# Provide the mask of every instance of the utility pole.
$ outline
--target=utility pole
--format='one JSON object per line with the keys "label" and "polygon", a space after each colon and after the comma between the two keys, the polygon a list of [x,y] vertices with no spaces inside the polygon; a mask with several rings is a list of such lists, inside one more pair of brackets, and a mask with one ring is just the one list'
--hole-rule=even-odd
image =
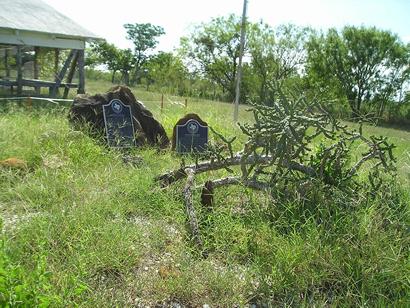
{"label": "utility pole", "polygon": [[240,46],[239,57],[239,61],[237,70],[236,83],[235,99],[234,106],[234,122],[238,121],[239,106],[240,92],[240,86],[242,75],[242,60],[244,51],[246,23],[246,22],[247,0],[244,0],[243,9],[241,28]]}

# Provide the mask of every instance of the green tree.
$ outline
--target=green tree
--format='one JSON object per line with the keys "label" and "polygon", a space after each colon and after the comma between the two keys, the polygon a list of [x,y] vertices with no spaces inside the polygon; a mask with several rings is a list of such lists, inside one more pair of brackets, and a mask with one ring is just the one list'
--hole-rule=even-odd
{"label": "green tree", "polygon": [[204,78],[214,82],[221,87],[223,91],[227,93],[227,99],[232,101],[235,96],[235,81],[238,63],[240,39],[240,18],[234,15],[229,15],[231,16],[214,18],[208,23],[203,23],[197,26],[189,36],[181,39],[181,45],[180,52],[191,66]]}
{"label": "green tree", "polygon": [[130,72],[135,66],[135,60],[134,55],[131,49],[122,49],[118,48],[113,44],[111,44],[105,41],[101,41],[93,45],[92,49],[95,53],[96,57],[100,63],[106,65],[108,69],[112,72],[111,80],[114,84],[115,76],[117,71],[121,72],[121,79],[126,85],[130,85]]}
{"label": "green tree", "polygon": [[114,82],[116,73],[119,69],[118,56],[119,58],[119,49],[113,44],[111,44],[104,40],[105,41],[100,41],[96,43],[93,43],[91,48],[93,52],[94,56],[93,57],[95,62],[106,65],[109,71],[111,71],[111,80],[113,84]]}
{"label": "green tree", "polygon": [[188,76],[188,72],[181,59],[177,56],[171,53],[165,52],[159,52],[159,53],[151,57],[148,61],[145,66],[146,71],[146,75],[147,89],[150,83],[152,82],[161,87],[165,87],[172,92],[176,94],[184,94],[185,88],[185,82]]}
{"label": "green tree", "polygon": [[304,47],[309,29],[305,28],[299,28],[293,25],[282,25],[274,29],[268,25],[261,22],[252,26],[252,31],[249,31],[248,47],[251,60],[251,66],[254,74],[253,83],[253,90],[254,96],[253,101],[269,105],[276,101],[279,95],[279,90],[283,89],[296,80],[300,80],[300,72],[302,72],[306,61],[306,53]]}
{"label": "green tree", "polygon": [[363,105],[377,105],[378,109],[377,113],[380,117],[388,100],[393,100],[402,86],[404,81],[409,78],[409,49],[394,35],[389,32],[371,28],[346,26],[340,33],[335,29],[330,29],[326,35],[313,35],[308,44],[308,64],[307,69],[310,79],[325,90],[331,85],[335,86],[338,92],[346,97],[351,109],[353,118],[360,117]]}
{"label": "green tree", "polygon": [[130,84],[130,74],[131,70],[135,68],[135,58],[133,53],[131,49],[119,49],[118,51],[118,55],[117,62],[120,73],[121,72],[122,76],[122,80],[128,87]]}
{"label": "green tree", "polygon": [[127,38],[133,42],[134,46],[134,78],[137,83],[141,76],[141,71],[143,66],[149,57],[149,52],[155,49],[158,43],[157,38],[165,33],[164,29],[160,26],[153,25],[150,23],[138,23],[132,24],[128,23],[123,26],[127,31]]}

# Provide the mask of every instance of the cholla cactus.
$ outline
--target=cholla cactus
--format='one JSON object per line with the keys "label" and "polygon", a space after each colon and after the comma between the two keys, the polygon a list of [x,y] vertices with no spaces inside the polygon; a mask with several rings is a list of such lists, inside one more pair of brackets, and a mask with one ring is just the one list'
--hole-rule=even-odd
{"label": "cholla cactus", "polygon": [[[369,180],[372,190],[376,191],[381,182],[380,170],[390,172],[395,170],[395,160],[392,151],[394,147],[385,137],[364,136],[361,122],[358,129],[349,129],[338,121],[316,101],[311,102],[303,96],[295,97],[281,93],[281,98],[270,107],[254,104],[250,110],[254,116],[254,123],[240,125],[242,132],[249,137],[241,152],[234,153],[232,145],[236,138],[228,139],[214,131],[217,142],[209,147],[206,161],[200,161],[201,156],[196,156],[196,162],[192,165],[183,165],[178,169],[161,175],[156,178],[163,187],[183,178],[188,178],[183,194],[192,232],[199,246],[201,242],[195,214],[192,195],[195,185],[194,178],[196,174],[224,168],[234,175],[219,179],[209,179],[201,192],[206,194],[200,200],[213,200],[212,195],[215,188],[227,185],[237,184],[274,193],[287,188],[289,182],[301,187],[312,179],[342,189],[356,187],[360,183],[354,179],[362,167],[367,164]],[[234,166],[240,166],[240,171],[235,170]],[[207,201],[205,205],[208,209],[210,205]]]}

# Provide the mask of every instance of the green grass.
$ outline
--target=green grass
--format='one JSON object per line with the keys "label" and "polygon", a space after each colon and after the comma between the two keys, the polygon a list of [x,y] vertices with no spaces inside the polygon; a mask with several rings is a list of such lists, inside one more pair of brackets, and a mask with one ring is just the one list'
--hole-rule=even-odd
{"label": "green grass", "polygon": [[[42,108],[31,111],[11,105],[7,111],[0,112],[0,158],[17,157],[28,161],[29,171],[0,169],[0,208],[2,212],[3,230],[0,258],[0,303],[15,306],[81,306],[92,307],[170,305],[177,302],[185,306],[244,306],[251,303],[279,306],[406,306],[409,302],[409,221],[410,133],[398,130],[366,126],[367,133],[388,135],[397,146],[395,153],[398,159],[399,179],[373,198],[360,193],[353,199],[334,189],[321,189],[320,184],[313,188],[302,202],[281,202],[267,195],[240,187],[232,187],[217,190],[214,211],[208,215],[199,208],[199,194],[195,194],[195,202],[209,258],[203,259],[190,238],[181,196],[182,182],[161,190],[153,181],[154,176],[179,166],[179,157],[168,151],[162,153],[150,148],[135,149],[134,153],[144,158],[138,166],[124,165],[119,152],[102,146],[83,133],[72,130],[67,123],[67,108]],[[183,106],[184,98],[166,97],[164,111],[159,110],[161,95],[136,89],[136,96],[146,104],[164,126],[169,136],[176,120],[187,112],[196,112],[213,127],[227,135],[240,135],[239,129],[233,124],[231,104],[189,99],[187,109]],[[101,92],[109,88],[109,84],[89,82],[89,93]],[[242,109],[240,115],[241,120],[250,122],[251,116]],[[200,176],[198,182],[204,181],[206,176]]]}

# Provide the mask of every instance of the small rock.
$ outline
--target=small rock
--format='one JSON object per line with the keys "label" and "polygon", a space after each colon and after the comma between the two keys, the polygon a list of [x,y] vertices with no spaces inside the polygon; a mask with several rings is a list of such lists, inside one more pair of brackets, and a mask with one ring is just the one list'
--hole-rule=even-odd
{"label": "small rock", "polygon": [[27,169],[27,162],[23,160],[19,159],[15,157],[13,157],[0,161],[0,166],[3,167],[7,167],[13,169],[19,169],[23,170]]}

